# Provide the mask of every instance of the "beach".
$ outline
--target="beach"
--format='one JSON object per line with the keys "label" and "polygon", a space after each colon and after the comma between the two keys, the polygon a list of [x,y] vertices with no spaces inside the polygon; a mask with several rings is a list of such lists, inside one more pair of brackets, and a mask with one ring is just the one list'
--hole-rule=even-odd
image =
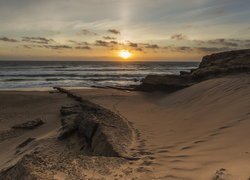
{"label": "beach", "polygon": [[[72,177],[84,178],[131,179],[214,179],[223,179],[245,179],[249,178],[250,147],[248,143],[250,112],[250,79],[248,74],[239,74],[205,81],[171,94],[165,94],[161,92],[149,93],[145,92],[123,91],[111,89],[95,89],[69,90],[74,94],[101,106],[117,114],[130,123],[132,128],[135,133],[128,150],[128,154],[137,159],[126,160],[115,157],[103,157],[89,155],[85,157],[79,155],[80,151],[73,148],[72,157],[76,162],[80,158],[89,158],[84,162],[92,162],[91,168],[77,165],[78,169],[74,171],[65,171],[65,164],[58,168],[51,168],[39,164],[28,166],[33,174],[49,179],[66,179]],[[64,150],[66,143],[57,139],[61,127],[60,122],[61,117],[60,110],[61,106],[77,103],[73,99],[55,91],[51,92],[38,92],[5,91],[0,92],[1,100],[1,144],[1,170],[12,165],[35,150],[39,154],[39,149],[45,149],[40,152],[45,153],[48,158],[47,165],[53,161],[49,157]],[[23,130],[17,133],[6,133],[13,125],[40,118],[46,123],[32,130]],[[35,138],[30,142],[21,148],[17,146],[29,138]],[[101,159],[99,165],[93,163],[93,159]],[[21,171],[23,168],[16,168],[15,172]],[[105,163],[105,167],[100,165]]]}
{"label": "beach", "polygon": [[105,0],[0,0],[0,176],[0,180],[250,180],[250,24],[250,0]]}

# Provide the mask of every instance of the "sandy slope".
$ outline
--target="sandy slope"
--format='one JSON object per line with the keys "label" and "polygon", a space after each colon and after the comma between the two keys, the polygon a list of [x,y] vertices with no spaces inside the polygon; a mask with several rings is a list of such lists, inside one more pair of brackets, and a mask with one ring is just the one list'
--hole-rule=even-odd
{"label": "sandy slope", "polygon": [[[57,141],[58,131],[60,124],[60,116],[59,111],[62,106],[75,103],[64,95],[56,93],[51,94],[47,92],[0,92],[0,169],[13,164],[24,155],[40,146],[44,149],[40,153],[29,156],[24,161],[39,177],[55,179],[86,179],[90,178],[103,179],[193,179],[197,180],[216,179],[231,179],[235,180],[246,179],[250,178],[250,146],[248,142],[250,123],[250,75],[238,75],[209,80],[171,94],[157,93],[146,93],[122,91],[107,89],[73,90],[76,94],[113,111],[130,121],[137,130],[137,138],[130,150],[140,160],[127,161],[117,158],[82,156],[80,150],[70,153],[65,149],[69,144]],[[45,124],[34,130],[27,130],[12,134],[5,133],[15,124],[38,118],[44,119]],[[23,148],[17,148],[18,145],[30,137],[36,139]]]}
{"label": "sandy slope", "polygon": [[151,172],[147,172],[147,179],[210,179],[214,178],[235,179],[248,179],[250,176],[250,146],[248,138],[250,134],[250,75],[240,75],[209,80],[169,95],[157,93],[152,94],[148,93],[128,92],[124,92],[112,90],[91,90],[75,91],[80,95],[119,113],[133,123],[140,133],[140,141],[134,151],[147,156],[151,157],[148,161],[140,162],[142,161],[134,162],[134,166],[147,167]]}

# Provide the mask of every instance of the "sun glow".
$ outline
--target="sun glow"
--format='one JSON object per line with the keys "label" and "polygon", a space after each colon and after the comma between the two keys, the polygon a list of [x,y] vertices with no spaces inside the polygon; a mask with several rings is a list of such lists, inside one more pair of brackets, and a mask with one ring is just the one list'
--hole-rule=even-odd
{"label": "sun glow", "polygon": [[127,59],[131,57],[132,55],[132,53],[127,50],[122,50],[119,52],[119,56],[124,59]]}

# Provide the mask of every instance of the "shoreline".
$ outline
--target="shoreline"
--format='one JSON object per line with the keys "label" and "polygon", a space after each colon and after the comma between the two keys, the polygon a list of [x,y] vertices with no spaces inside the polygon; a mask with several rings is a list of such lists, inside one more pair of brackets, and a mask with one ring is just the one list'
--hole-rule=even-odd
{"label": "shoreline", "polygon": [[[85,90],[106,89],[111,89],[123,91],[138,91],[132,88],[134,87],[126,86],[103,86],[97,87],[99,86],[85,87],[61,87],[60,85],[60,88],[73,91],[78,90]],[[4,89],[0,89],[0,92],[50,92],[48,93],[56,92],[55,87],[45,87],[43,88],[22,88]]]}
{"label": "shoreline", "polygon": [[[5,89],[0,89],[0,92],[49,92],[54,90],[53,87],[45,87],[41,88],[21,88]],[[71,90],[76,90],[80,89],[78,90],[85,89],[98,89],[98,87],[61,87],[63,88]]]}

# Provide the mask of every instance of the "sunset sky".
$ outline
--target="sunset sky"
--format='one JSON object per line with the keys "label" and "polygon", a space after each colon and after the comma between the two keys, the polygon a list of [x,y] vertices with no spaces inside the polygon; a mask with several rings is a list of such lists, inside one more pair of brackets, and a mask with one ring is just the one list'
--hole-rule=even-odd
{"label": "sunset sky", "polygon": [[119,51],[124,49],[130,51],[133,55],[131,60],[164,60],[168,61],[181,60],[199,60],[204,55],[216,52],[237,49],[243,49],[250,48],[250,0],[0,0],[0,60],[119,60]]}

